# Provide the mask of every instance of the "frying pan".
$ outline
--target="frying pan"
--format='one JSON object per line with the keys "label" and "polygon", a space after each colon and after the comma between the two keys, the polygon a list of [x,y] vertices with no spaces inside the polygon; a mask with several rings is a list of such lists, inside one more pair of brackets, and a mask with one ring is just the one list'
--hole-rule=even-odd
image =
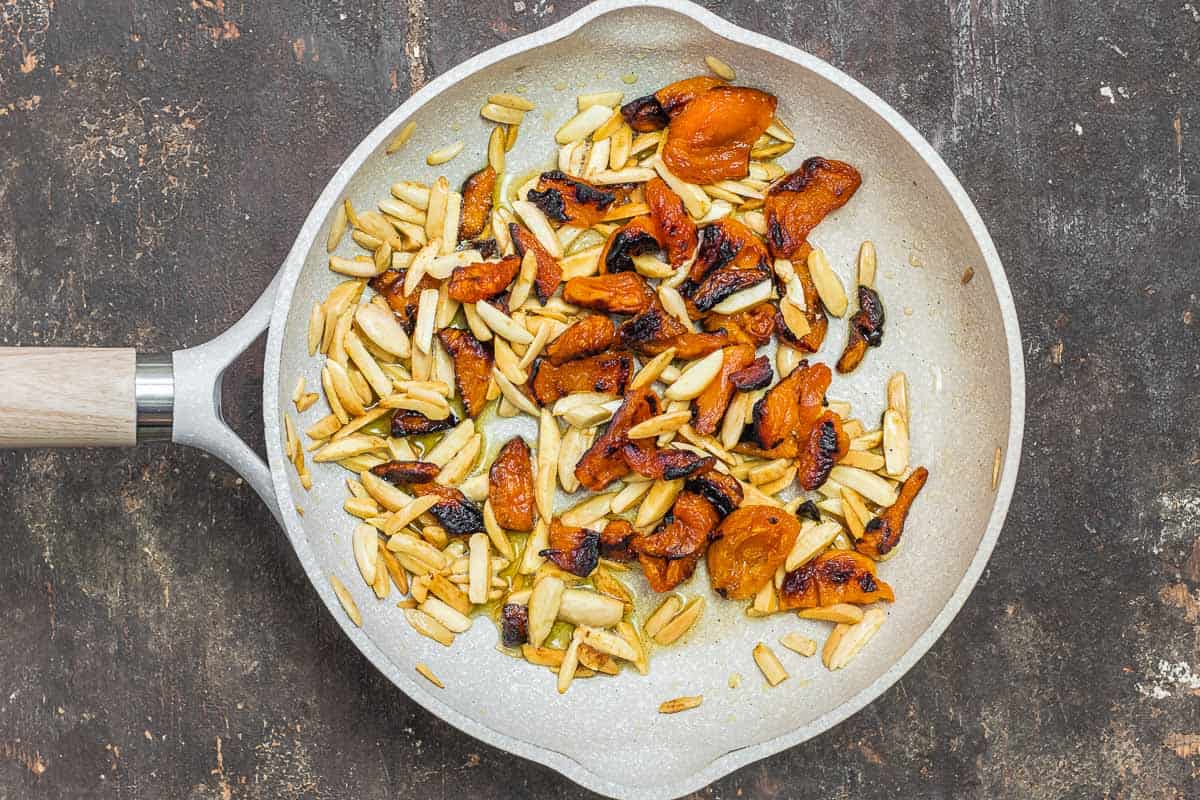
{"label": "frying pan", "polygon": [[[241,321],[209,343],[163,357],[128,350],[0,348],[0,447],[123,446],[158,437],[205,449],[239,471],[273,510],[319,595],[357,647],[402,691],[433,713],[482,741],[544,764],[595,791],[622,798],[670,798],[699,788],[741,766],[809,739],[858,711],[901,677],[943,632],[977,581],[999,534],[1014,486],[1023,429],[1024,375],[1016,313],[1005,275],[987,231],[959,183],[926,141],[889,106],[858,83],[814,56],[732,25],[690,2],[601,0],[546,29],[500,46],[449,71],[404,102],[356,148],[319,197],[275,279]],[[880,633],[846,669],[830,674],[818,661],[781,652],[792,679],[769,690],[751,660],[751,648],[795,629],[821,641],[825,624],[785,614],[749,620],[742,606],[710,595],[707,614],[683,645],[655,651],[650,674],[577,681],[563,697],[554,692],[554,676],[497,653],[494,627],[477,623],[448,650],[408,629],[391,602],[375,602],[357,574],[349,541],[352,523],[342,510],[344,471],[333,465],[312,465],[315,486],[306,493],[283,453],[281,418],[298,374],[318,386],[319,364],[305,352],[308,312],[340,279],[328,270],[324,245],[336,205],[346,196],[367,204],[397,179],[431,180],[443,171],[456,181],[485,161],[487,126],[475,113],[487,93],[523,88],[539,109],[528,115],[508,167],[519,174],[544,165],[554,130],[573,112],[576,93],[620,88],[633,98],[699,71],[710,53],[737,67],[739,82],[778,94],[781,116],[797,130],[798,146],[782,160],[789,169],[813,153],[848,160],[865,176],[854,200],[819,226],[813,236],[847,281],[859,241],[870,237],[879,251],[879,287],[889,315],[886,339],[853,375],[837,380],[830,396],[850,401],[862,420],[877,419],[884,405],[883,381],[896,369],[909,374],[914,462],[928,464],[933,476],[910,518],[902,552],[880,569],[898,596]],[[269,467],[222,421],[220,404],[222,372],[265,329],[269,329],[263,389]],[[327,576],[338,575],[355,596],[365,619],[360,629],[347,620],[330,586]],[[448,165],[431,169],[417,156],[461,137],[467,149]],[[685,694],[704,694],[703,706],[678,716],[655,713],[660,701]],[[384,155],[385,142],[410,119],[418,131],[399,154]],[[841,352],[846,326],[834,320],[822,357]],[[428,663],[448,688],[436,689],[413,671],[418,661]],[[522,422],[499,421],[483,432],[487,438],[512,436]],[[709,595],[702,572],[684,591]],[[60,375],[88,376],[64,388]],[[734,672],[744,678],[737,689],[728,686]],[[304,419],[326,414],[318,405]]]}

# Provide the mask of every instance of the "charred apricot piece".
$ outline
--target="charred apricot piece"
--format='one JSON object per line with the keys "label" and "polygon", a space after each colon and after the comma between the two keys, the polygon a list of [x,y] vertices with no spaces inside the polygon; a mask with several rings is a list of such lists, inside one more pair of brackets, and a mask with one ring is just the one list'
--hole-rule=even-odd
{"label": "charred apricot piece", "polygon": [[750,391],[768,387],[773,379],[773,370],[768,357],[764,355],[757,358],[747,365],[730,376],[730,381],[735,389],[739,391]]}
{"label": "charred apricot piece", "polygon": [[857,541],[855,546],[857,551],[876,560],[882,560],[890,555],[899,543],[910,507],[928,479],[928,470],[924,467],[917,467],[901,485],[897,500],[890,506],[880,509],[876,516],[866,524],[863,536]]}
{"label": "charred apricot piece", "polygon": [[517,647],[528,641],[528,609],[527,605],[516,603],[507,603],[502,607],[501,618],[501,634],[502,642],[505,647]]}
{"label": "charred apricot piece", "polygon": [[411,490],[418,496],[434,495],[440,499],[429,510],[449,535],[462,535],[484,530],[482,512],[477,506],[470,502],[460,490],[432,482],[411,485]]}
{"label": "charred apricot piece", "polygon": [[543,406],[550,405],[562,397],[577,392],[595,392],[619,395],[623,393],[632,373],[633,359],[626,354],[606,353],[579,359],[557,366],[545,359],[535,361],[535,371],[530,384],[535,399]]}
{"label": "charred apricot piece", "polygon": [[675,480],[704,472],[711,468],[714,460],[711,456],[705,457],[689,450],[656,448],[652,439],[627,442],[622,451],[626,462],[632,470],[643,476],[654,479]]}
{"label": "charred apricot piece", "polygon": [[716,529],[713,540],[708,549],[707,560],[711,586],[717,592],[730,599],[750,599],[774,576],[776,571],[784,562],[800,530],[800,524],[794,516],[772,506],[742,506],[724,518]]}
{"label": "charred apricot piece", "polygon": [[643,215],[630,220],[611,234],[602,249],[599,261],[600,274],[625,272],[635,270],[634,256],[658,250],[660,246],[658,229],[651,217]]}
{"label": "charred apricot piece", "polygon": [[894,592],[888,584],[877,578],[874,562],[862,554],[848,550],[828,550],[802,566],[786,574],[780,590],[780,608],[788,610],[829,606],[840,603],[867,604],[879,601],[894,602]]}
{"label": "charred apricot piece", "polygon": [[580,577],[587,577],[597,566],[599,557],[600,535],[597,531],[567,525],[555,518],[551,523],[548,536],[548,547],[540,551],[539,555],[547,558],[562,569]]}
{"label": "charred apricot piece", "polygon": [[373,474],[393,484],[402,484],[425,483],[432,481],[436,478],[441,468],[437,465],[429,462],[413,461],[391,460],[370,468]]}
{"label": "charred apricot piece", "polygon": [[733,512],[743,501],[743,491],[739,482],[731,476],[720,472],[715,469],[710,469],[690,477],[686,480],[684,488],[707,499],[722,518]]}
{"label": "charred apricot piece", "polygon": [[807,266],[807,254],[811,249],[806,243],[802,249],[802,253],[791,263],[803,289],[806,307],[804,314],[809,326],[809,333],[798,338],[793,335],[787,325],[781,312],[776,314],[775,327],[780,343],[808,353],[815,353],[820,349],[828,327],[828,318]]}
{"label": "charred apricot piece", "polygon": [[697,76],[678,81],[662,88],[652,95],[638,98],[622,106],[620,111],[627,124],[634,130],[640,132],[648,132],[662,129],[689,102],[700,94],[718,85],[723,85],[724,81],[710,76]]}
{"label": "charred apricot piece", "polygon": [[369,286],[384,298],[407,333],[411,335],[415,329],[417,309],[421,291],[428,289],[437,289],[439,284],[437,280],[428,275],[423,276],[411,295],[404,295],[403,287],[406,270],[388,270],[369,280]]}
{"label": "charred apricot piece", "polygon": [[632,561],[635,557],[630,545],[631,541],[635,534],[631,523],[622,519],[615,519],[608,522],[600,535],[600,556],[613,561],[624,562]]}
{"label": "charred apricot piece", "polygon": [[556,170],[542,173],[535,187],[527,193],[527,200],[535,205],[551,220],[558,223],[590,227],[600,221],[616,200],[616,193],[595,186],[585,181]]}
{"label": "charred apricot piece", "polygon": [[659,413],[660,405],[658,396],[647,386],[628,394],[606,429],[593,443],[580,459],[575,469],[575,475],[584,487],[593,491],[601,491],[615,480],[631,471],[623,455],[623,448],[629,441],[627,434],[630,427]]}
{"label": "charred apricot piece", "polygon": [[497,178],[495,170],[489,165],[470,176],[464,183],[461,190],[462,199],[458,237],[461,242],[478,236],[483,232],[489,221],[492,208],[493,194]]}
{"label": "charred apricot piece", "polygon": [[735,293],[749,288],[769,279],[769,275],[765,270],[757,268],[749,269],[741,269],[726,267],[712,271],[704,280],[689,296],[699,311],[705,312]]}
{"label": "charred apricot piece", "polygon": [[498,525],[505,530],[528,531],[534,527],[534,480],[529,446],[521,437],[514,437],[501,448],[491,466],[489,472],[488,499]]}
{"label": "charred apricot piece", "polygon": [[813,422],[820,414],[825,393],[832,379],[832,373],[826,365],[801,362],[793,371],[756,403],[753,412],[753,432],[757,444],[764,449],[773,448],[788,438],[806,436]]}
{"label": "charred apricot piece", "polygon": [[735,345],[724,348],[721,368],[716,377],[694,401],[692,424],[697,432],[704,435],[712,434],[720,424],[735,390],[732,380],[733,375],[747,366],[754,360],[754,348],[749,345]]}
{"label": "charred apricot piece", "polygon": [[398,437],[421,435],[450,429],[459,423],[454,413],[441,420],[433,420],[416,411],[397,409],[393,415],[391,425],[391,436]]}
{"label": "charred apricot piece", "polygon": [[454,367],[456,386],[469,416],[475,419],[487,404],[487,388],[491,378],[493,359],[491,352],[467,330],[455,328],[444,328],[437,332],[439,340],[450,356]]}
{"label": "charred apricot piece", "polygon": [[697,287],[709,273],[728,265],[738,269],[758,268],[766,269],[768,262],[768,251],[756,234],[742,223],[729,218],[724,218],[699,228],[696,257],[688,273],[688,283]]}
{"label": "charred apricot piece", "polygon": [[551,364],[558,366],[572,360],[604,352],[611,346],[615,338],[616,330],[614,323],[607,317],[602,315],[589,315],[570,326],[547,346],[545,352]]}
{"label": "charred apricot piece", "polygon": [[840,417],[832,412],[826,410],[814,422],[804,438],[800,439],[797,466],[797,478],[802,488],[809,490],[816,489],[827,480],[833,466],[845,455],[849,448],[849,438],[843,430]]}
{"label": "charred apricot piece", "polygon": [[772,95],[756,89],[721,85],[712,88],[691,100],[671,119],[661,157],[670,172],[685,181],[703,185],[726,179],[740,179],[748,175],[751,146],[772,122],[778,100]]}
{"label": "charred apricot piece", "polygon": [[463,303],[474,303],[481,300],[488,300],[502,293],[516,277],[520,270],[521,260],[518,256],[513,255],[504,258],[497,262],[480,262],[456,268],[451,275],[447,287],[449,297]]}
{"label": "charred apricot piece", "polygon": [[651,556],[647,554],[639,553],[637,557],[644,574],[652,590],[659,593],[671,591],[692,577],[696,567],[703,553],[698,551],[689,556],[677,559],[668,559]]}
{"label": "charred apricot piece", "polygon": [[728,344],[728,337],[723,331],[700,334],[690,333],[680,321],[666,312],[656,296],[648,309],[621,324],[617,333],[618,346],[645,355],[655,355],[671,347],[677,347],[677,358],[690,360],[706,355]]}
{"label": "charred apricot piece", "polygon": [[709,536],[720,520],[720,516],[710,502],[700,495],[685,491],[680,493],[667,517],[650,534],[635,536],[631,546],[640,555],[671,560],[683,559],[703,552],[708,543]]}
{"label": "charred apricot piece", "polygon": [[658,231],[657,239],[667,252],[669,263],[674,267],[679,267],[691,257],[698,244],[698,229],[687,212],[682,199],[658,176],[646,183],[644,190],[645,200],[650,209],[650,215]]}
{"label": "charred apricot piece", "polygon": [[775,330],[777,309],[774,303],[767,301],[732,315],[708,314],[702,319],[702,326],[707,331],[725,330],[732,344],[749,344],[756,348],[768,344]]}
{"label": "charred apricot piece", "polygon": [[542,247],[533,233],[517,223],[509,223],[509,232],[517,255],[523,257],[526,252],[530,250],[534,252],[537,264],[534,282],[534,290],[540,302],[544,303],[558,288],[562,281],[562,272],[557,260]]}
{"label": "charred apricot piece", "polygon": [[617,273],[570,278],[564,286],[563,297],[566,302],[586,308],[614,314],[632,315],[640,313],[650,307],[655,297],[654,293],[642,276],[634,272]]}
{"label": "charred apricot piece", "polygon": [[838,373],[848,373],[857,368],[865,354],[868,347],[878,347],[882,340],[884,320],[884,310],[878,294],[870,287],[858,286],[859,310],[849,319],[849,337],[844,351],[837,363]]}
{"label": "charred apricot piece", "polygon": [[853,195],[861,184],[861,176],[854,167],[844,162],[813,156],[802,163],[799,169],[782,178],[769,187],[764,203],[764,211],[767,227],[767,241],[774,257],[794,259],[795,254],[806,243],[809,233],[831,212],[843,206]]}

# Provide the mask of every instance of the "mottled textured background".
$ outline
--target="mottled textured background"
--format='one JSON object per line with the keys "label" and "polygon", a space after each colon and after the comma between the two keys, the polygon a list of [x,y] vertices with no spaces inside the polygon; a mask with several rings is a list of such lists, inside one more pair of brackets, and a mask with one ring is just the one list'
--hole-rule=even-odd
{"label": "mottled textured background", "polygon": [[[729,776],[697,796],[720,798],[1194,798],[1200,796],[1200,341],[1197,336],[1200,185],[1200,2],[1082,3],[1041,0],[733,2],[709,3],[722,16],[815,53],[858,78],[900,110],[939,150],[974,198],[1008,268],[1025,338],[1029,415],[1024,458],[1010,519],[981,584],[946,635],[910,674],[871,706],[829,734]],[[152,447],[130,452],[0,453],[0,798],[578,797],[584,793],[552,772],[477,743],[423,712],[379,676],[337,631],[262,504],[227,467],[192,450]],[[204,341],[234,322],[267,283],[321,187],[360,138],[422,82],[494,44],[543,26],[578,8],[580,2],[502,1],[0,0],[0,345],[129,345],[160,352]],[[227,400],[240,431],[258,438],[260,354],[238,365]]]}

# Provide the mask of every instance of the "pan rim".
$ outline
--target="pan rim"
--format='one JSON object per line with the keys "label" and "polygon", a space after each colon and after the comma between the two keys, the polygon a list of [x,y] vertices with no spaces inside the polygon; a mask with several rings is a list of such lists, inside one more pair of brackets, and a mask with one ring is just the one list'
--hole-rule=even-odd
{"label": "pan rim", "polygon": [[[614,797],[673,798],[699,789],[741,767],[811,739],[849,718],[889,689],[932,647],[962,608],[985,569],[1003,526],[1015,487],[1021,451],[1025,410],[1025,383],[1023,354],[1015,303],[998,254],[983,221],[960,183],[931,145],[898,112],[862,84],[817,57],[774,39],[742,28],[687,0],[598,0],[553,25],[502,44],[457,65],[422,88],[379,123],[343,162],[312,207],[281,269],[266,349],[263,390],[264,427],[273,482],[287,535],[313,587],[347,636],[375,667],[417,704],[464,732],[491,745],[549,767],[585,788]],[[1000,308],[1009,360],[1010,418],[1001,475],[986,529],[973,559],[944,606],[926,629],[890,668],[844,703],[805,725],[766,741],[727,751],[687,778],[668,783],[632,785],[614,782],[562,753],[517,738],[456,711],[420,683],[397,668],[367,634],[336,610],[341,607],[304,535],[302,522],[296,511],[280,439],[279,374],[283,333],[298,278],[328,212],[357,170],[397,126],[452,85],[497,62],[565,38],[601,16],[640,7],[658,8],[685,16],[722,38],[779,56],[846,91],[892,128],[931,170],[954,203],[980,250]]]}

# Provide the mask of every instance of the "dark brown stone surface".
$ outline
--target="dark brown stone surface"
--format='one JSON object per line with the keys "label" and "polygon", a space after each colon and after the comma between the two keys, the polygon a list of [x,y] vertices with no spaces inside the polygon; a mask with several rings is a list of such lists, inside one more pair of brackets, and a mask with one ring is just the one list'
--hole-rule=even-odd
{"label": "dark brown stone surface", "polygon": [[[727,777],[697,796],[720,798],[1179,798],[1200,796],[1200,356],[1199,324],[1200,3],[1076,4],[1034,0],[770,3],[735,0],[710,5],[721,15],[830,59],[894,104],[940,151],[977,203],[1009,270],[1025,336],[1030,408],[1024,461],[1009,523],[978,590],[931,654],[881,699],[831,733]],[[192,450],[155,447],[126,452],[0,452],[0,800],[55,798],[559,797],[584,794],[550,771],[482,745],[426,714],[391,686],[351,647],[317,601],[286,542],[256,496],[223,465]],[[358,140],[419,83],[494,44],[549,23],[581,5],[533,0],[482,3],[186,0],[3,0],[0,4],[0,344],[127,345],[158,352],[202,342],[232,324],[266,285],[321,187]],[[258,438],[260,357],[248,356],[231,375],[229,404],[239,429]]]}

